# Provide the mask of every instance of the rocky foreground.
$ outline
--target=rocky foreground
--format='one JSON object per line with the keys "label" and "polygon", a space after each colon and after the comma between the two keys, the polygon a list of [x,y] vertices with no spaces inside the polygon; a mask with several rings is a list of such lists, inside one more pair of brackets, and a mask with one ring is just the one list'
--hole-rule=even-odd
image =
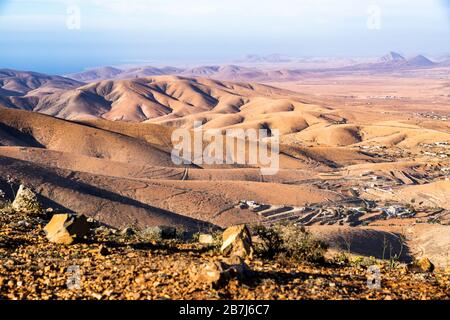
{"label": "rocky foreground", "polygon": [[0,210],[0,299],[242,299],[448,299],[450,295],[450,275],[442,270],[435,270],[429,261],[421,261],[409,266],[390,261],[386,262],[368,258],[351,258],[341,255],[312,263],[288,255],[268,257],[267,252],[258,248],[257,241],[246,226],[235,226],[218,235],[200,235],[190,236],[163,228],[151,228],[144,232],[130,228],[116,230],[74,215],[56,215],[48,211],[40,211],[33,205],[33,195],[25,193],[25,197],[31,197],[24,204],[16,201],[10,207]]}

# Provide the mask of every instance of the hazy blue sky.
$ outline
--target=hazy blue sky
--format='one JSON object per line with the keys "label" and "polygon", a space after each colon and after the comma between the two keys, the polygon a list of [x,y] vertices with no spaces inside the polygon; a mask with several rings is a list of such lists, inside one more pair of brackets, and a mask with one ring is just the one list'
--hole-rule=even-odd
{"label": "hazy blue sky", "polygon": [[[399,51],[407,55],[420,53],[436,55],[450,52],[450,1],[444,0],[182,0],[16,0],[6,1],[0,0],[0,67],[6,67],[56,73],[64,73],[81,70],[85,68],[110,64],[117,65],[142,61],[158,64],[180,61],[219,60],[233,60],[249,53],[265,54],[276,53],[299,57],[314,56],[379,56],[390,50]],[[80,29],[76,26],[78,9],[80,13]]]}

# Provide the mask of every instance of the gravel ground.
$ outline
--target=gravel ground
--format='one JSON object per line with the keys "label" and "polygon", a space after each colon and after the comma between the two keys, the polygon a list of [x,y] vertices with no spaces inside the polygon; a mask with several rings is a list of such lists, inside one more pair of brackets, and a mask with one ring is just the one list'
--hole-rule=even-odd
{"label": "gravel ground", "polygon": [[68,246],[59,245],[48,242],[42,230],[47,221],[18,214],[0,213],[0,299],[187,299],[373,299],[450,299],[449,274],[439,273],[413,274],[400,267],[390,269],[386,263],[380,263],[381,273],[381,289],[369,289],[367,282],[367,267],[362,265],[334,264],[313,265],[288,261],[273,261],[256,258],[248,263],[254,274],[244,281],[231,280],[226,287],[216,290],[205,284],[192,281],[190,274],[195,267],[204,262],[219,258],[216,251],[196,243],[183,243],[174,241],[144,242],[136,237],[128,237],[106,230],[93,233],[86,241]]}

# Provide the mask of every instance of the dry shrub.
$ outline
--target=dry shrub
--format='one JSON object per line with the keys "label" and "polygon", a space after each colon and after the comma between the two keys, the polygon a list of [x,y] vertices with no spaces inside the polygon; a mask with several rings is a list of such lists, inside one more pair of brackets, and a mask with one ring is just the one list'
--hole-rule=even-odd
{"label": "dry shrub", "polygon": [[257,247],[256,250],[259,255],[265,258],[280,258],[284,260],[292,260],[302,262],[308,262],[319,263],[324,261],[324,255],[327,249],[326,244],[318,240],[309,232],[302,227],[281,225],[268,227],[259,225],[253,229],[254,233],[260,238],[261,242]]}

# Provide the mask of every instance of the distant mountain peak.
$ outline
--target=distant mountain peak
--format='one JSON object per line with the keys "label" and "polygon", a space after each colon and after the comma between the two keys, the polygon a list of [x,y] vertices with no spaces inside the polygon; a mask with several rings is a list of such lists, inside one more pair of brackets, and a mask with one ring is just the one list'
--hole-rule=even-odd
{"label": "distant mountain peak", "polygon": [[408,60],[408,65],[410,65],[420,67],[430,66],[436,64],[430,60],[426,57],[422,55],[418,55],[414,57],[409,59]]}
{"label": "distant mountain peak", "polygon": [[256,54],[248,54],[243,58],[244,59],[237,62],[239,62],[256,63],[265,62],[274,63],[289,62],[292,60],[288,57],[280,54],[274,53],[275,54],[271,54],[264,56],[263,56]]}
{"label": "distant mountain peak", "polygon": [[405,58],[400,54],[396,52],[391,51],[386,55],[380,58],[380,61],[383,62],[392,62],[405,61]]}
{"label": "distant mountain peak", "polygon": [[77,73],[66,75],[67,77],[78,81],[82,81],[85,82],[94,81],[102,79],[107,79],[112,78],[122,73],[124,71],[123,70],[109,66],[103,66],[97,68],[89,69],[80,73]]}

